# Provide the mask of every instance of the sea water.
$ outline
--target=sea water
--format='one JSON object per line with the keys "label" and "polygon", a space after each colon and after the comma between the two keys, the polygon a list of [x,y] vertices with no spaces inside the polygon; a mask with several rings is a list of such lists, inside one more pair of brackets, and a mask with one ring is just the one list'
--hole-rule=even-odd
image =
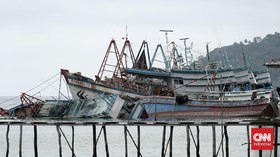
{"label": "sea water", "polygon": [[[154,126],[141,126],[141,153],[143,157],[154,157],[161,156],[163,131],[163,126]],[[55,126],[38,125],[37,128],[37,144],[39,157],[54,157],[59,156],[58,134]],[[74,126],[74,149],[76,157],[90,157],[93,153],[93,133],[92,126],[82,126]],[[247,149],[248,145],[246,126],[228,126],[229,146],[229,155],[232,157],[242,157],[247,156]],[[123,157],[125,154],[125,146],[124,127],[119,125],[112,125],[110,126],[106,126],[109,151],[110,156],[115,157]],[[176,157],[185,157],[187,153],[187,149],[186,126],[174,126],[173,135],[173,148],[172,154]],[[200,132],[199,136],[200,140],[200,156],[205,157],[212,156],[212,145],[213,139],[211,126],[199,126]],[[31,125],[23,125],[22,152],[22,156],[27,157],[34,156],[34,127]],[[19,147],[20,125],[11,125],[8,137],[9,137],[9,156],[14,157],[19,155]],[[67,139],[71,146],[72,139],[72,126],[61,126],[62,131],[66,135],[61,137],[62,145],[62,156],[71,156],[72,152],[67,143]],[[133,140],[137,143],[137,126],[128,126],[128,129],[132,136],[132,140],[129,135],[127,136],[128,142],[128,156],[137,156],[137,150],[134,145]],[[6,138],[7,125],[0,125],[0,157],[6,156],[7,143]],[[221,144],[223,128],[220,126],[216,126],[216,142],[217,152],[220,145],[218,157],[225,156],[225,141]],[[106,156],[103,133],[102,132],[97,145],[97,156]],[[196,151],[194,141],[197,143],[196,128],[195,126],[190,126],[193,137],[191,135],[191,152],[192,156],[196,156]],[[273,155],[273,151],[263,151],[263,156],[268,156]],[[166,126],[166,141],[169,139],[170,127]],[[258,156],[258,151],[255,150],[251,150],[251,156]],[[103,121],[99,119],[85,119],[81,121]],[[98,135],[102,126],[97,126],[96,131]],[[167,146],[166,156],[169,156],[169,149]]]}

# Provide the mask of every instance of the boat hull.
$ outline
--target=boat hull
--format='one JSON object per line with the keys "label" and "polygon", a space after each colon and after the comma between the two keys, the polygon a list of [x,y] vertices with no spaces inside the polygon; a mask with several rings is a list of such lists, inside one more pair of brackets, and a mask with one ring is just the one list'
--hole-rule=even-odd
{"label": "boat hull", "polygon": [[74,99],[80,99],[85,97],[86,98],[94,99],[98,98],[98,95],[103,94],[113,94],[117,95],[128,96],[134,98],[142,97],[145,96],[145,95],[134,92],[127,90],[122,90],[119,88],[115,87],[107,86],[101,83],[96,82],[91,79],[84,76],[71,73],[67,70],[63,70],[62,68],[61,73],[64,77],[66,81],[72,96],[73,96]]}
{"label": "boat hull", "polygon": [[[130,116],[131,119],[135,119],[158,120],[183,120],[191,118],[207,118],[216,117],[220,118],[227,117],[260,117],[265,116],[270,117],[274,117],[278,116],[278,109],[273,102],[266,98],[254,100],[236,101],[227,101],[203,100],[189,100],[184,103],[178,104],[174,98],[152,97],[146,97],[148,98],[141,99],[136,105]],[[147,116],[142,116],[145,114]]]}

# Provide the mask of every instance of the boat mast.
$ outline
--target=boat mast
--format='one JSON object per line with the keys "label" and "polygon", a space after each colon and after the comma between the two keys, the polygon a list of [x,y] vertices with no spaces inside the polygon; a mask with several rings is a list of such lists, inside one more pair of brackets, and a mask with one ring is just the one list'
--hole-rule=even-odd
{"label": "boat mast", "polygon": [[158,52],[158,51],[162,51],[161,52],[165,66],[166,69],[168,69],[168,64],[167,59],[165,55],[161,44],[158,44],[154,53],[153,57],[151,61],[151,66],[149,67],[152,67]]}
{"label": "boat mast", "polygon": [[117,68],[116,67],[116,64],[108,64],[107,62],[110,55],[111,54],[115,54],[115,56],[117,63],[121,64],[123,67],[123,63],[119,61],[119,56],[120,56],[116,43],[114,39],[112,39],[108,47],[104,57],[98,73],[96,76],[96,81],[100,80],[100,78],[101,80],[105,71],[112,73],[114,73],[113,69]]}
{"label": "boat mast", "polygon": [[[148,69],[152,67],[152,64],[150,58],[150,54],[149,50],[148,43],[144,40],[142,43],[138,53],[134,64],[133,63],[133,68],[140,68],[140,70],[143,65],[139,65],[139,64],[143,64],[144,62],[148,61],[148,65],[145,66],[147,66],[146,68]],[[149,58],[147,59],[146,60],[146,55]]]}
{"label": "boat mast", "polygon": [[167,69],[171,69],[171,59],[174,59],[174,56],[172,56],[172,53],[169,49],[169,45],[168,34],[169,32],[173,32],[173,30],[160,30],[160,32],[164,32],[166,37],[166,51],[165,56],[167,56],[167,61],[166,59],[167,63]]}
{"label": "boat mast", "polygon": [[[122,77],[121,72],[121,68],[128,68],[127,60],[127,56],[130,55],[130,58],[133,66],[135,63],[135,58],[132,48],[131,44],[127,37],[126,36],[125,40],[121,53],[120,53],[118,61],[114,71],[114,76],[118,76]],[[123,64],[124,63],[126,64]]]}

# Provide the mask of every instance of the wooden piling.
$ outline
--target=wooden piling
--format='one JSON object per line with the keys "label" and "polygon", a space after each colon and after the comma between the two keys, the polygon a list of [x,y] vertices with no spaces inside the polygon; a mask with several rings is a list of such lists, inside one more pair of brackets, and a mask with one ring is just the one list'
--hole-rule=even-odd
{"label": "wooden piling", "polygon": [[164,125],[163,128],[162,142],[162,146],[161,157],[164,157],[165,155],[165,143],[166,129],[166,125]]}
{"label": "wooden piling", "polygon": [[72,147],[71,145],[72,149],[72,157],[75,157],[74,148],[74,142],[75,144],[74,139],[74,126],[72,126]]}
{"label": "wooden piling", "polygon": [[[259,150],[259,157],[262,157],[262,150]],[[261,124],[260,126],[259,124],[259,128],[262,128]]]}
{"label": "wooden piling", "polygon": [[278,127],[277,123],[274,127],[274,157],[278,157],[278,149],[277,151],[278,147]]}
{"label": "wooden piling", "polygon": [[200,157],[200,152],[199,154],[200,150],[200,144],[199,135],[200,133],[199,126],[196,126],[197,132],[197,139],[196,152],[196,156],[199,157]]}
{"label": "wooden piling", "polygon": [[216,131],[215,126],[212,126],[212,139],[213,137],[212,146],[212,156],[214,157],[218,156],[216,154]]}
{"label": "wooden piling", "polygon": [[227,130],[227,126],[225,124],[224,128],[225,136],[225,143],[226,141],[225,145],[226,157],[229,157],[229,139]]}
{"label": "wooden piling", "polygon": [[56,125],[56,128],[58,136],[59,152],[59,156],[62,157],[62,152],[61,139],[61,134],[59,129],[59,125]]}
{"label": "wooden piling", "polygon": [[246,125],[247,133],[247,157],[250,157],[250,143],[251,145],[250,140],[250,132],[249,125]]}
{"label": "wooden piling", "polygon": [[[250,126],[257,126],[260,128],[263,126],[269,126],[274,127],[274,150],[269,152],[271,157],[274,153],[274,157],[278,157],[278,128],[280,121],[258,122],[251,122],[245,121],[241,123],[236,122],[232,123],[231,122],[222,124],[218,123],[209,122],[197,123],[181,122],[177,123],[163,122],[158,123],[158,122],[149,123],[139,122],[120,123],[94,122],[85,122],[80,123],[66,122],[61,121],[57,122],[33,121],[35,122],[26,121],[22,120],[20,121],[4,121],[0,123],[0,125],[7,125],[6,136],[6,145],[7,143],[6,152],[6,157],[7,157],[11,154],[9,150],[11,141],[9,141],[9,133],[11,125],[19,125],[19,156],[22,156],[23,143],[22,139],[24,134],[23,133],[23,126],[28,125],[34,129],[34,156],[37,157],[38,155],[37,138],[37,126],[41,125],[44,126],[56,126],[58,137],[59,156],[62,157],[62,152],[61,135],[63,135],[69,147],[72,151],[72,157],[75,157],[74,148],[75,139],[74,126],[85,126],[92,125],[93,129],[93,157],[97,157],[97,142],[98,142],[96,130],[96,125],[103,126],[99,134],[102,134],[102,130],[103,131],[105,147],[106,157],[109,157],[109,151],[107,138],[106,125],[115,125],[120,127],[124,126],[125,150],[125,157],[129,156],[128,149],[128,142],[127,135],[129,135],[135,146],[137,150],[137,156],[141,157],[141,125],[148,126],[163,126],[162,142],[162,146],[161,157],[167,156],[169,150],[169,154],[168,156],[172,157],[174,153],[173,152],[173,142],[174,126],[186,126],[186,135],[187,141],[186,146],[187,152],[186,156],[190,157],[191,152],[190,148],[191,142],[190,136],[191,137],[196,149],[197,150],[193,150],[192,155],[197,155],[195,156],[200,157],[200,126],[212,126],[212,135],[213,139],[212,144],[213,149],[212,156],[217,157],[221,147],[222,152],[224,146],[226,151],[219,155],[229,157],[229,135],[227,130],[227,126],[246,126],[247,136],[247,156],[250,157]],[[61,127],[62,125],[67,126],[72,125],[72,147],[70,141],[68,141]],[[132,136],[129,130],[128,126],[132,126],[137,127],[137,142]],[[217,145],[217,133],[216,129],[218,126],[221,127],[221,143]],[[170,126],[169,138],[170,139],[166,140],[166,136],[167,131],[166,126]],[[196,127],[196,137],[193,133],[191,127]],[[263,155],[262,151],[255,151],[260,155],[256,155],[262,157]],[[210,155],[210,149],[208,155]]]}
{"label": "wooden piling", "polygon": [[170,139],[169,140],[170,142],[169,145],[170,143],[169,148],[170,148],[169,152],[169,156],[172,157],[172,153],[173,141],[173,127],[175,126],[170,126]]}
{"label": "wooden piling", "polygon": [[96,133],[96,125],[94,124],[92,125],[93,133],[93,157],[97,157],[97,146]]}
{"label": "wooden piling", "polygon": [[101,126],[103,127],[104,141],[105,145],[106,157],[109,157],[109,151],[107,137],[106,126],[105,125]]}
{"label": "wooden piling", "polygon": [[187,157],[190,157],[190,129],[188,124],[186,127],[186,131],[187,145]]}
{"label": "wooden piling", "polygon": [[37,140],[37,127],[38,126],[34,125],[34,156],[37,157],[38,157],[38,153]]}
{"label": "wooden piling", "polygon": [[[74,150],[71,146],[69,141],[63,131],[59,125],[58,128],[60,132],[63,136],[65,139],[67,144],[72,152],[72,156],[74,156],[75,157]],[[72,142],[72,144],[73,144],[73,143]]]}
{"label": "wooden piling", "polygon": [[6,136],[6,142],[7,146],[6,153],[6,157],[10,156],[9,155],[9,136],[10,124],[7,125]]}
{"label": "wooden piling", "polygon": [[225,135],[224,128],[225,127],[221,126],[221,134],[222,138],[221,143],[221,148],[222,156],[224,157],[224,139]]}
{"label": "wooden piling", "polygon": [[138,144],[137,152],[137,156],[140,157],[141,156],[140,147],[141,149],[140,143],[141,145],[140,136],[141,136],[140,131],[140,125],[137,125],[137,130],[138,138],[138,142],[137,146]]}
{"label": "wooden piling", "polygon": [[128,126],[124,125],[124,132],[125,146],[125,157],[128,157],[128,149],[127,136],[127,127]]}
{"label": "wooden piling", "polygon": [[19,157],[22,157],[22,130],[23,128],[22,127],[24,126],[20,125],[20,130],[19,143]]}

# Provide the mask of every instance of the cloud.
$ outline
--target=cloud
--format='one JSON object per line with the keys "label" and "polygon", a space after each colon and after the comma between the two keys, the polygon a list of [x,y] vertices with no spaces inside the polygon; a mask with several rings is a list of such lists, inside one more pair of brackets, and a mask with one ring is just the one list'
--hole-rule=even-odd
{"label": "cloud", "polygon": [[[168,1],[170,0],[136,1],[123,0],[115,1],[111,0],[107,1],[87,0],[80,1],[72,0],[42,0],[38,1],[32,0],[2,0],[0,3],[0,65],[5,68],[1,69],[2,73],[7,74],[0,83],[0,89],[6,89],[5,91],[0,90],[0,95],[16,95],[21,91],[28,89],[35,84],[59,71],[60,68],[67,68],[72,71],[79,71],[88,76],[93,77],[98,71],[106,50],[111,39],[115,38],[120,49],[123,43],[122,37],[126,36],[126,24],[128,27],[128,34],[135,52],[137,53],[142,40],[147,40],[152,53],[158,43],[165,44],[165,38],[164,34],[159,32],[160,29],[172,29],[175,31],[169,34],[170,41],[174,41],[181,45],[179,39],[183,37],[190,37],[189,42],[194,42],[195,48],[200,54],[205,51],[204,44],[207,40],[211,42],[210,48],[216,48],[220,41],[224,46],[239,40],[250,39],[256,36],[262,36],[279,31],[280,23],[276,19],[280,18],[278,8],[280,1],[273,0],[263,1],[252,1],[235,0],[229,1],[218,0],[210,1],[200,0],[194,1],[186,0]],[[219,42],[217,35],[221,39]]]}

